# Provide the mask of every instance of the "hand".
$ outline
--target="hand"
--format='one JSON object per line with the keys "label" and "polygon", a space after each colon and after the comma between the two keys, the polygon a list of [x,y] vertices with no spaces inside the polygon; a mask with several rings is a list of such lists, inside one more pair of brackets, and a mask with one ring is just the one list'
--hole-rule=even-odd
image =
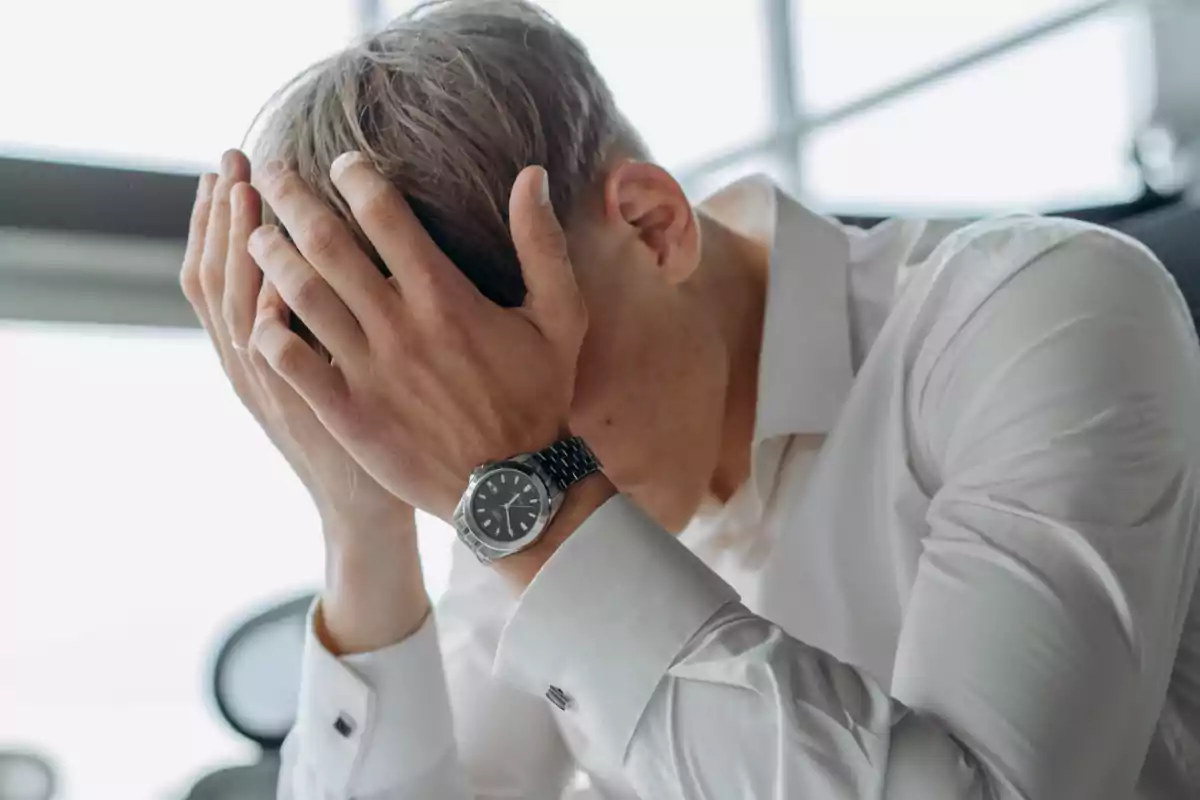
{"label": "hand", "polygon": [[[565,239],[548,199],[544,169],[527,167],[515,181],[510,202],[511,229],[529,294],[523,308],[504,309],[484,298],[433,243],[399,192],[358,154],[347,154],[334,163],[331,178],[394,277],[386,279],[357,244],[345,224],[289,170],[270,165],[260,187],[296,244],[271,227],[260,228],[251,239],[251,253],[283,298],[333,356],[331,364],[291,330],[275,310],[259,314],[252,340],[271,366],[304,398],[323,424],[378,482],[404,501],[449,520],[471,470],[483,462],[540,449],[564,435],[573,389],[577,357],[586,327],[586,312],[571,271]],[[520,354],[522,369],[511,368],[513,354]]]}
{"label": "hand", "polygon": [[288,312],[275,286],[262,280],[262,274],[247,252],[248,237],[261,223],[261,200],[249,183],[250,166],[242,154],[232,150],[223,157],[220,176],[205,175],[202,179],[193,213],[181,276],[183,290],[212,341],[235,392],[313,496],[322,518],[330,522],[346,518],[390,519],[392,523],[410,516],[412,511],[372,480],[322,426],[304,401],[267,364],[262,354],[249,341],[250,327],[257,314],[285,320]]}
{"label": "hand", "polygon": [[[248,340],[255,313],[286,320],[287,311],[278,292],[263,276],[247,252],[248,237],[261,223],[261,200],[249,183],[251,168],[242,154],[232,150],[223,157],[220,177],[206,174],[201,180],[191,220],[188,242],[180,277],[182,288],[213,343],[229,381],[244,404],[311,493],[322,519],[329,547],[331,583],[346,583],[350,573],[365,580],[364,565],[387,563],[386,581],[397,586],[390,595],[407,595],[413,616],[423,616],[424,590],[416,554],[413,510],[377,484],[327,431],[293,389],[279,377]],[[392,610],[388,625],[412,625]],[[386,593],[376,586],[367,589],[377,595]],[[402,607],[391,596],[390,610]],[[392,558],[379,558],[381,551]]]}

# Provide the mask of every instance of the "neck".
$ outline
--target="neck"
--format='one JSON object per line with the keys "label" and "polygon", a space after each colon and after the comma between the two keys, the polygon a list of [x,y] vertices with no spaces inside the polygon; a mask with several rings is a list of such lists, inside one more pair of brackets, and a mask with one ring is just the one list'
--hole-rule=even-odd
{"label": "neck", "polygon": [[710,484],[710,492],[715,499],[724,504],[748,478],[757,406],[759,365],[770,256],[770,247],[761,241],[738,233],[700,211],[698,215],[702,231],[703,251],[700,272],[712,319],[716,322],[725,345],[727,374],[720,454]]}

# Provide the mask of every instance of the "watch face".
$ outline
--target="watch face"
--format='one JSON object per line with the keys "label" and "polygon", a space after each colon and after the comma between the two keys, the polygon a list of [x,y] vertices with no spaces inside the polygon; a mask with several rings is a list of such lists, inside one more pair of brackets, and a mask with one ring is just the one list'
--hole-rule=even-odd
{"label": "watch face", "polygon": [[471,499],[469,510],[477,530],[494,540],[504,543],[513,542],[534,532],[542,509],[542,497],[530,476],[516,469],[499,469],[487,474],[480,482]]}

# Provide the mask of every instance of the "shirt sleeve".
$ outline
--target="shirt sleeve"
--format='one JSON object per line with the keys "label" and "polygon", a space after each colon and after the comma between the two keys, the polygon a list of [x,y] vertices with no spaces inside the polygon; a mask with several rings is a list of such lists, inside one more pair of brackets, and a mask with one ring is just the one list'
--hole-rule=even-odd
{"label": "shirt sleeve", "polygon": [[989,799],[1124,800],[1131,796],[1162,703],[1196,569],[1194,490],[1198,445],[1191,418],[1200,401],[1196,342],[1176,291],[1159,265],[1133,244],[1090,233],[1036,261],[1003,286],[949,343],[915,409],[915,425],[942,475],[928,512],[929,530],[905,615],[890,692],[859,670],[803,643],[739,605],[733,592],[680,544],[621,499],[613,499],[569,538],[533,581],[505,630],[495,665],[499,674],[534,693],[555,688],[562,711],[618,760],[642,797],[665,798]]}
{"label": "shirt sleeve", "polygon": [[310,621],[305,648],[297,722],[284,746],[279,796],[283,800],[489,800],[558,800],[574,768],[547,703],[493,679],[490,671],[499,632],[515,601],[496,573],[480,566],[465,547],[456,546],[448,590],[421,629],[404,641],[378,651],[337,658],[324,648]]}

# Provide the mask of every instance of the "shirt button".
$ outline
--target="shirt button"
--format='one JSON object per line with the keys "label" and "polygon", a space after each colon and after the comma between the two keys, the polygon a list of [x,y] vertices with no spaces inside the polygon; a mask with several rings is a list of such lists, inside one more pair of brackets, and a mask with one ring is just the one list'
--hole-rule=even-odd
{"label": "shirt button", "polygon": [[571,707],[574,703],[573,698],[557,686],[550,686],[546,693],[547,699],[561,710],[565,711]]}
{"label": "shirt button", "polygon": [[355,724],[352,718],[343,713],[339,715],[333,724],[334,729],[344,738],[350,738],[353,734],[355,728]]}

